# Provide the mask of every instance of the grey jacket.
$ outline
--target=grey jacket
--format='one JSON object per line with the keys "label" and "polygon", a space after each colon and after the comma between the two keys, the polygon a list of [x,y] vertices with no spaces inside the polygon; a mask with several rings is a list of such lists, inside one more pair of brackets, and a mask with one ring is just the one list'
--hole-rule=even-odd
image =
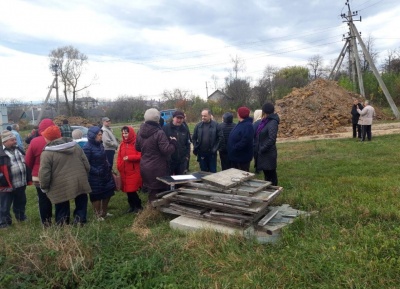
{"label": "grey jacket", "polygon": [[119,144],[115,136],[112,131],[112,129],[105,126],[104,126],[101,128],[103,132],[102,138],[103,144],[105,150],[117,150]]}

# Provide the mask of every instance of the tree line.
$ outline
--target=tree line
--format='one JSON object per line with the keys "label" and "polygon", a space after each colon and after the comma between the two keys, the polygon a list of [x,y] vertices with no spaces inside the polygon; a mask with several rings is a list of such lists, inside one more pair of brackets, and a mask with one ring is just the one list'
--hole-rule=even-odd
{"label": "tree line", "polygon": [[[171,91],[165,90],[158,105],[160,109],[175,108],[185,111],[189,119],[197,119],[200,110],[205,107],[209,107],[215,115],[219,115],[227,111],[234,111],[239,107],[245,105],[252,109],[258,109],[267,101],[274,102],[291,92],[294,87],[299,88],[318,78],[327,78],[332,67],[324,64],[323,56],[316,54],[309,58],[306,67],[297,65],[280,68],[268,64],[259,78],[252,87],[252,78],[246,75],[246,62],[238,56],[231,57],[232,65],[222,84],[215,75],[211,76],[213,88],[218,89],[225,93],[228,97],[217,102],[204,100],[188,91],[177,88]],[[76,100],[92,83],[81,85],[80,80],[88,61],[88,57],[73,46],[64,46],[51,51],[49,55],[49,68],[59,76],[63,100],[61,104],[64,106],[63,110],[70,116],[84,113],[76,104]],[[107,114],[116,121],[141,120],[143,116],[143,111],[154,104],[149,102],[146,96],[135,97],[127,95],[121,95],[107,107]],[[400,50],[396,49],[388,52],[382,64],[375,66],[380,67],[381,75],[395,103],[400,105]],[[360,57],[366,98],[382,106],[387,106],[386,99],[380,87],[371,70],[368,62],[360,50]],[[339,85],[350,91],[358,92],[357,83],[352,82],[349,62],[343,64],[335,79]],[[378,54],[374,49],[374,38],[368,37],[365,42],[371,56],[376,61]],[[96,80],[95,75],[92,82]]]}

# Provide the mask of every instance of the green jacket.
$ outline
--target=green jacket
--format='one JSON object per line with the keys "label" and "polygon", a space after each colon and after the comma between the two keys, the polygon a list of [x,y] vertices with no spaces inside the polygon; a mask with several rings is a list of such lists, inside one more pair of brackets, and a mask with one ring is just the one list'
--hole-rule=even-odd
{"label": "green jacket", "polygon": [[67,142],[62,137],[47,144],[41,155],[40,162],[39,176],[41,189],[45,192],[52,203],[56,204],[73,199],[81,194],[86,194],[92,192],[88,180],[88,175],[90,168],[89,163],[81,147],[75,142]]}

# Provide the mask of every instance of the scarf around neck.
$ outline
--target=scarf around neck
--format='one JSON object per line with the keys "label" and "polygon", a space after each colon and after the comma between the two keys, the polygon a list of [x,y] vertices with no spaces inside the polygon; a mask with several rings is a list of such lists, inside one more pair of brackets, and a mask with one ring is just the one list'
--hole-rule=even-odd
{"label": "scarf around neck", "polygon": [[262,119],[261,123],[258,125],[256,133],[256,136],[260,135],[259,134],[266,125],[267,124],[269,120],[268,118],[263,118],[265,119]]}

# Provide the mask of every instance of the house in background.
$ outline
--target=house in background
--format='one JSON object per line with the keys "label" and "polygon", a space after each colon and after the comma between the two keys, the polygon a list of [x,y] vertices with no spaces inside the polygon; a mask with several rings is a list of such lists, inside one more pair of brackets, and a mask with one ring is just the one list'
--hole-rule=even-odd
{"label": "house in background", "polygon": [[84,109],[94,109],[98,107],[99,105],[97,100],[92,97],[82,97],[77,99],[76,100],[76,104]]}
{"label": "house in background", "polygon": [[212,94],[208,96],[208,100],[214,101],[218,102],[224,100],[229,100],[232,98],[228,96],[228,95],[221,91],[217,89],[217,90],[212,93]]}

